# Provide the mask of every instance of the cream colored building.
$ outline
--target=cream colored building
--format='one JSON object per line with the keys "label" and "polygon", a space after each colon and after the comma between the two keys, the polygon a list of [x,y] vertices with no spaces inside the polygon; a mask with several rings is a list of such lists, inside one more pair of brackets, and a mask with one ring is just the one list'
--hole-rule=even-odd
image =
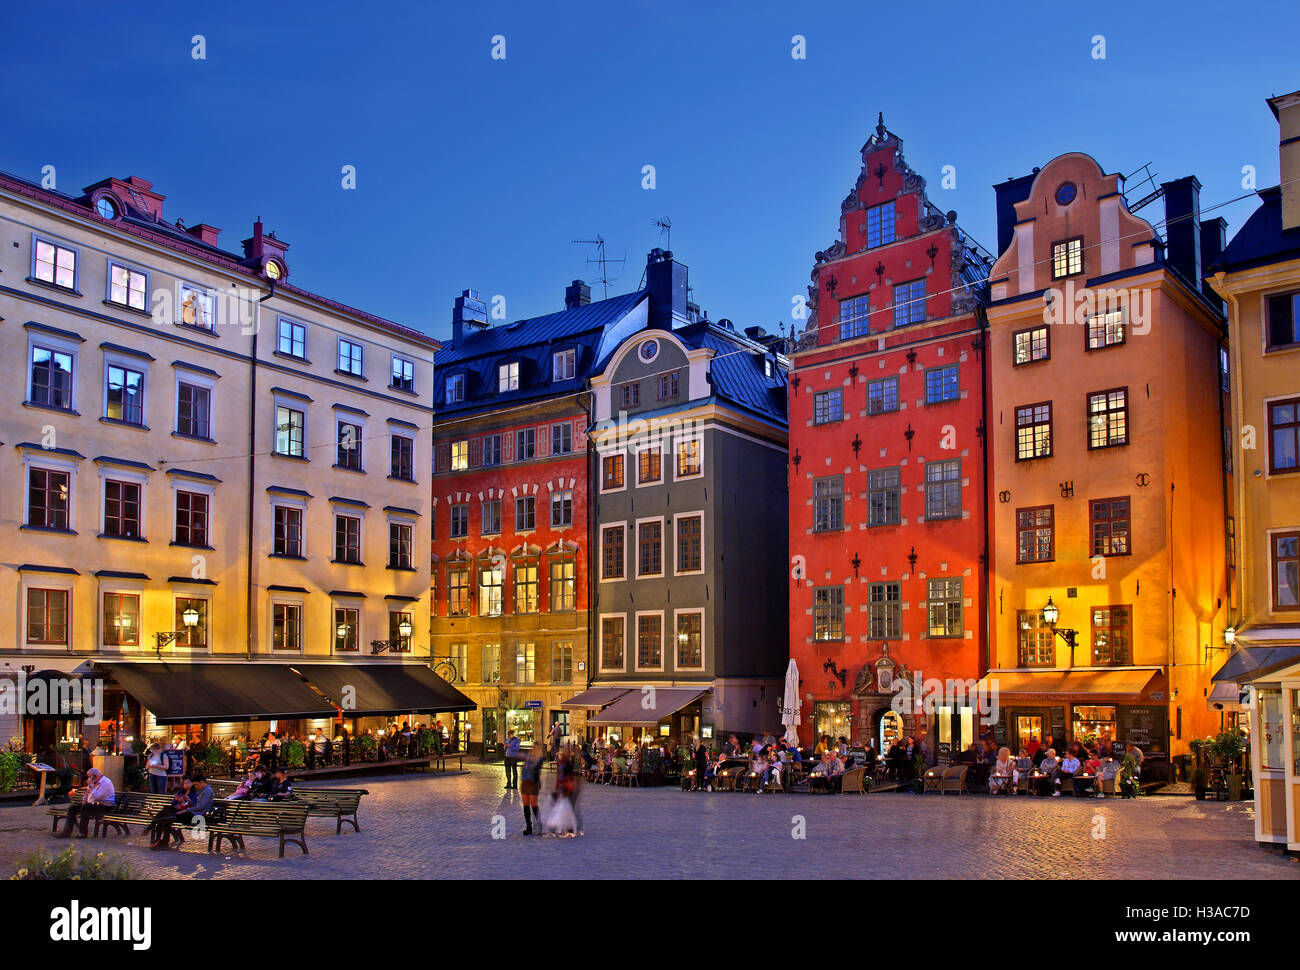
{"label": "cream colored building", "polygon": [[[11,376],[0,397],[0,671],[89,671],[88,662],[297,663],[398,662],[428,654],[432,369],[437,343],[428,336],[300,289],[290,282],[288,246],[256,223],[240,254],[219,245],[218,229],[165,220],[162,197],[144,179],[106,179],[77,194],[0,176],[0,349]],[[33,731],[0,713],[0,739]],[[128,701],[126,723],[148,732],[153,722],[140,723]],[[111,691],[106,720],[121,710]],[[403,619],[413,626],[409,638],[399,636]],[[376,652],[373,642],[401,641]]]}
{"label": "cream colored building", "polygon": [[1280,125],[1280,185],[1259,191],[1261,203],[1211,268],[1213,286],[1227,301],[1230,336],[1231,423],[1234,445],[1236,518],[1228,538],[1234,564],[1232,655],[1216,676],[1215,705],[1226,712],[1238,709],[1237,684],[1250,684],[1253,771],[1257,840],[1300,848],[1300,91],[1267,101]]}

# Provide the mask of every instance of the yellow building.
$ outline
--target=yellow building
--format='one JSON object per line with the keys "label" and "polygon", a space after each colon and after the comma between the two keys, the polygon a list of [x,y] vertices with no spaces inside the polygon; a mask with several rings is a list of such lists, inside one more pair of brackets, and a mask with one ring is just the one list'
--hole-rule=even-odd
{"label": "yellow building", "polygon": [[1168,757],[1182,753],[1212,720],[1205,703],[1212,666],[1208,645],[1220,639],[1227,622],[1227,568],[1221,526],[1226,516],[1219,365],[1223,323],[1214,296],[1200,289],[1202,241],[1217,256],[1219,221],[1200,222],[1197,181],[1191,177],[1163,184],[1167,237],[1127,207],[1118,175],[1105,173],[1087,154],[1060,155],[1034,174],[998,186],[999,255],[991,275],[987,361],[990,372],[987,420],[991,546],[990,670],[984,684],[997,690],[996,739],[1015,748],[1034,740],[1062,749],[1069,741],[1136,743],[1146,752],[1145,777],[1169,777]]}
{"label": "yellow building", "polygon": [[[224,725],[215,733],[257,732],[269,718],[332,713],[288,668],[309,663],[398,663],[428,652],[432,370],[437,343],[424,335],[308,292],[289,282],[288,246],[256,223],[240,254],[219,247],[218,229],[163,218],[163,197],[141,178],[107,179],[71,195],[5,176],[0,183],[0,348],[11,375],[0,416],[0,673],[10,679],[41,671],[91,673],[110,684],[102,720],[127,733],[155,734],[154,714],[171,723],[264,717],[253,725]],[[79,732],[80,724],[55,718],[25,719],[13,709],[0,714],[0,742],[18,734],[34,751]],[[200,668],[210,691],[208,710],[193,697],[180,701],[183,673],[161,682],[161,673]],[[139,711],[141,698],[160,710]]]}
{"label": "yellow building", "polygon": [[1254,687],[1251,717],[1256,839],[1300,849],[1300,91],[1267,101],[1280,124],[1280,185],[1259,192],[1261,203],[1211,269],[1213,286],[1227,301],[1230,338],[1231,418],[1234,444],[1236,519],[1229,537],[1235,553],[1232,656],[1216,676],[1218,704],[1228,711],[1237,708],[1237,683]]}

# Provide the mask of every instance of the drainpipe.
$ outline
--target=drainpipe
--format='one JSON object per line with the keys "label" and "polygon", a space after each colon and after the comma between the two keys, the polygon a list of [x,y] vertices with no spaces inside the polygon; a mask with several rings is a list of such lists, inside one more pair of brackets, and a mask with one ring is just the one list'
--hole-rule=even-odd
{"label": "drainpipe", "polygon": [[256,465],[257,361],[261,305],[275,296],[275,281],[271,279],[269,292],[259,299],[252,337],[251,356],[251,384],[249,406],[249,462],[246,518],[247,560],[246,612],[247,625],[246,660],[253,661],[252,645],[256,630],[255,587],[253,570],[254,546],[255,473]]}
{"label": "drainpipe", "polygon": [[597,490],[594,486],[597,472],[594,448],[590,434],[593,421],[592,408],[593,396],[589,390],[578,391],[576,399],[586,416],[587,424],[585,431],[587,462],[587,507],[588,519],[587,566],[588,598],[586,660],[586,688],[590,689],[593,679],[592,646],[595,639],[596,596],[600,584],[592,581],[595,574],[594,544],[596,540],[596,500]]}
{"label": "drainpipe", "polygon": [[980,387],[984,428],[981,444],[985,494],[983,498],[983,560],[982,565],[984,593],[981,605],[980,623],[984,634],[979,660],[979,673],[982,678],[991,667],[991,643],[992,635],[991,604],[993,595],[991,561],[991,516],[994,506],[991,489],[993,484],[990,476],[989,443],[992,421],[989,406],[988,369],[990,365],[988,320],[985,309],[980,307],[977,311],[981,348]]}

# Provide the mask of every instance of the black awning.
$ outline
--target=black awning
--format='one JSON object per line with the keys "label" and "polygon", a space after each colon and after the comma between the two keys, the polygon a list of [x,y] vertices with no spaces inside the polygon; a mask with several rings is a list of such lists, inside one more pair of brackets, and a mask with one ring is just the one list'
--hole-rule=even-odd
{"label": "black awning", "polygon": [[288,666],[281,664],[238,662],[234,663],[113,663],[108,666],[114,680],[155,716],[158,724],[209,723],[231,721],[302,718],[334,718],[338,712],[331,702],[315,691]]}
{"label": "black awning", "polygon": [[476,704],[423,664],[318,664],[292,665],[296,670],[348,716],[392,715],[406,713],[462,712],[476,709]]}

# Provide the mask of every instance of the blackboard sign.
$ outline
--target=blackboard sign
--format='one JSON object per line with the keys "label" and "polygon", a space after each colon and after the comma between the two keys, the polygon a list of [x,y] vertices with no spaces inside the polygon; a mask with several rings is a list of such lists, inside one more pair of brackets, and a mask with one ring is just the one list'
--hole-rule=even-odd
{"label": "blackboard sign", "polygon": [[185,768],[185,752],[173,749],[169,749],[161,752],[165,760],[168,775],[183,775]]}
{"label": "blackboard sign", "polygon": [[993,741],[1000,747],[1006,745],[1007,733],[1007,725],[1005,719],[1000,718],[991,725]]}
{"label": "blackboard sign", "polygon": [[1118,707],[1116,715],[1118,726],[1118,741],[1126,744],[1130,742],[1135,744],[1146,754],[1154,752],[1164,753],[1167,748],[1167,713],[1165,707]]}
{"label": "blackboard sign", "polygon": [[1052,707],[1050,711],[1051,733],[1054,739],[1054,743],[1058,750],[1058,754],[1063,752],[1066,744],[1065,707]]}

